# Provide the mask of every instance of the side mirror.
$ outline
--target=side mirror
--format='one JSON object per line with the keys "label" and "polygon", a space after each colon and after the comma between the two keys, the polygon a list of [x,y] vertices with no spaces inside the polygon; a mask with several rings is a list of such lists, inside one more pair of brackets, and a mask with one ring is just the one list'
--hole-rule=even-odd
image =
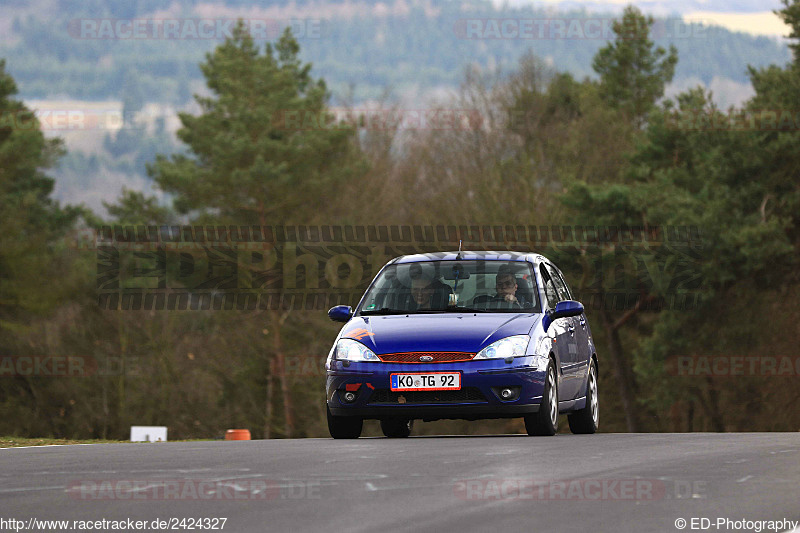
{"label": "side mirror", "polygon": [[341,322],[348,322],[351,318],[353,314],[351,306],[345,305],[340,305],[331,308],[328,312],[328,316],[331,320]]}
{"label": "side mirror", "polygon": [[555,320],[580,315],[584,313],[584,306],[579,302],[572,300],[566,300],[557,303],[555,310],[551,310],[545,313],[543,320],[543,327],[544,331],[548,330],[550,324]]}

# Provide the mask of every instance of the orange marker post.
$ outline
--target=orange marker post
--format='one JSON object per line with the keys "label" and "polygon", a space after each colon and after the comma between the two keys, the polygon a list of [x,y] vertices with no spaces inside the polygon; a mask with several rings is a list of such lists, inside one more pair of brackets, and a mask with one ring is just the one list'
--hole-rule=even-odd
{"label": "orange marker post", "polygon": [[249,429],[228,429],[225,436],[225,440],[251,440],[251,435]]}

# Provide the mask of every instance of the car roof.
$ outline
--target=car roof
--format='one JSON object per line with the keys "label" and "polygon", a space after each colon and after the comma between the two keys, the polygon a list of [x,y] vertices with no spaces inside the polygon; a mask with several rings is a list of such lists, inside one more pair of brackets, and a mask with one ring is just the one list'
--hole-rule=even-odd
{"label": "car roof", "polygon": [[398,257],[389,262],[389,264],[397,264],[430,261],[482,260],[490,261],[494,260],[499,261],[526,261],[533,262],[536,260],[546,260],[543,256],[527,252],[507,251],[446,251],[429,253],[408,255]]}

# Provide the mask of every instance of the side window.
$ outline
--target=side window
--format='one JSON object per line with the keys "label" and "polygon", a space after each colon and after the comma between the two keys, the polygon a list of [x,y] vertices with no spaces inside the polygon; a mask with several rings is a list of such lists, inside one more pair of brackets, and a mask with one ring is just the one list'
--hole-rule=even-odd
{"label": "side window", "polygon": [[559,272],[551,265],[547,265],[547,268],[551,275],[553,280],[554,280],[559,299],[559,301],[563,301],[571,299],[569,291]]}
{"label": "side window", "polygon": [[554,309],[559,299],[556,287],[552,277],[543,263],[540,266],[540,272],[544,286],[544,290],[548,308]]}

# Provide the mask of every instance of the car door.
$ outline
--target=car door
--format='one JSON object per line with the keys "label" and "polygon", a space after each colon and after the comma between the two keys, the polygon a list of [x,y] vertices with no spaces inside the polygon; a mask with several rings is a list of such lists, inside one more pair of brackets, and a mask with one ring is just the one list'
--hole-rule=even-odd
{"label": "car door", "polygon": [[[578,364],[575,372],[578,382],[578,388],[577,397],[580,398],[584,396],[586,392],[587,379],[591,357],[594,351],[592,343],[591,332],[585,312],[574,318],[576,333]],[[562,282],[569,295],[570,299],[574,299],[568,285],[567,285],[562,273],[556,268],[555,273]]]}
{"label": "car door", "polygon": [[[565,330],[563,351],[564,357],[563,375],[564,379],[564,400],[575,399],[581,392],[581,357],[579,347],[579,332],[580,328],[579,317],[563,318]],[[569,291],[559,270],[547,262],[546,267],[554,283],[559,302],[572,299]]]}
{"label": "car door", "polygon": [[[558,393],[559,401],[564,401],[574,398],[570,394],[570,387],[574,387],[568,378],[568,373],[573,365],[570,361],[569,346],[569,326],[571,318],[560,318],[552,322],[547,332],[555,341],[552,347],[558,358],[559,364],[558,372],[559,376],[559,388]],[[554,310],[559,300],[557,288],[552,275],[546,267],[544,262],[539,264],[539,273],[544,291],[543,306],[543,311]]]}

